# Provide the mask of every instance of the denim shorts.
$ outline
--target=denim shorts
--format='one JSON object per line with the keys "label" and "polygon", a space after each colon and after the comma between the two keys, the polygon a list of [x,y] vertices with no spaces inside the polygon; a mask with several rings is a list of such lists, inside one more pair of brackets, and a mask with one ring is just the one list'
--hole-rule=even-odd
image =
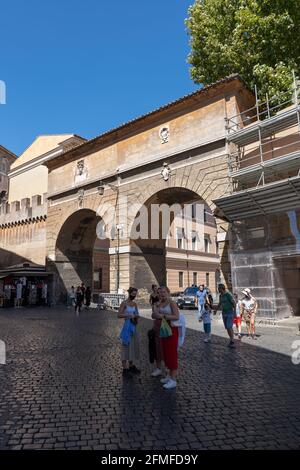
{"label": "denim shorts", "polygon": [[222,313],[222,316],[225,329],[229,329],[233,328],[233,324],[235,315],[234,312],[229,312],[227,313]]}

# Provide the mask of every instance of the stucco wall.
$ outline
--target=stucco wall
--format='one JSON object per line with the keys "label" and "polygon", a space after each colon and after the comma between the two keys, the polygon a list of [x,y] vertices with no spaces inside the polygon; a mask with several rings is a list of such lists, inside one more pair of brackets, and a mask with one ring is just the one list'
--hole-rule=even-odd
{"label": "stucco wall", "polygon": [[35,195],[39,194],[42,195],[47,192],[48,188],[48,169],[44,166],[40,165],[32,169],[14,176],[10,177],[9,190],[9,202],[19,201],[24,198],[30,198]]}

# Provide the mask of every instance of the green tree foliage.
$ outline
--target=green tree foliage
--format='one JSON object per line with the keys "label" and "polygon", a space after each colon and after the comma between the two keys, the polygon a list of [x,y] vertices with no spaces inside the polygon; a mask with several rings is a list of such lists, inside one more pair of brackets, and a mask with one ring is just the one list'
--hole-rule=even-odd
{"label": "green tree foliage", "polygon": [[285,92],[292,85],[292,69],[299,76],[300,62],[300,0],[196,0],[194,5],[190,7],[186,23],[190,37],[191,52],[188,59],[191,66],[191,77],[195,83],[209,84],[233,73],[239,73],[251,89],[257,84],[260,97],[264,97],[267,91],[270,97],[276,95],[280,92]]}

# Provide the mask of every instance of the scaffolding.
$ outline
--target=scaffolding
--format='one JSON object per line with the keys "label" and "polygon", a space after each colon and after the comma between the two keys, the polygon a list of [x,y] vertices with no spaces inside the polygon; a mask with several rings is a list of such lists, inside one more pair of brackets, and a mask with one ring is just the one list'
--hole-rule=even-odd
{"label": "scaffolding", "polygon": [[253,185],[259,186],[275,179],[278,174],[284,172],[289,176],[289,172],[300,171],[300,84],[293,73],[293,85],[290,89],[271,98],[267,96],[265,102],[258,99],[257,89],[255,89],[255,105],[248,109],[226,119],[226,134],[228,150],[228,168],[229,176],[232,182],[232,192]]}
{"label": "scaffolding", "polygon": [[229,254],[231,265],[233,291],[239,294],[246,288],[250,288],[258,303],[258,316],[274,320],[292,315],[300,315],[300,294],[299,290],[300,280],[300,234],[298,227],[300,220],[300,210],[291,210],[284,213],[271,215],[267,217],[261,215],[249,219],[232,222],[230,229],[230,249]]}
{"label": "scaffolding", "polygon": [[218,206],[216,213],[230,222],[229,236],[230,244],[229,254],[231,265],[233,290],[240,294],[247,287],[251,289],[258,302],[258,315],[274,320],[291,315],[300,315],[300,141],[300,84],[293,73],[293,85],[289,90],[272,98],[267,97],[264,101],[258,99],[257,89],[255,89],[255,106],[226,119],[226,135],[228,154],[228,172],[230,180],[230,193],[213,202]]}

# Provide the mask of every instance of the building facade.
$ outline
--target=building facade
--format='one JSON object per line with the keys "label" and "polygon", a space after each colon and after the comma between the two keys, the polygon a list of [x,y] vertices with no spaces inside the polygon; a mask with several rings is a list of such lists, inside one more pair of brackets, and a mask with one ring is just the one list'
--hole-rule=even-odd
{"label": "building facade", "polygon": [[8,185],[9,187],[8,179],[8,175],[11,165],[14,163],[17,158],[17,156],[10,151],[4,147],[0,145],[0,202],[6,202],[8,191]]}
{"label": "building facade", "polygon": [[[11,194],[7,203],[2,204],[0,217],[1,237],[1,266],[3,273],[10,266],[29,265],[44,268],[52,283],[52,297],[54,301],[62,301],[71,285],[77,285],[82,282],[93,287],[94,291],[116,292],[134,285],[147,293],[153,284],[169,284],[172,291],[182,291],[187,285],[204,283],[215,291],[217,283],[222,281],[231,287],[231,273],[229,260],[228,221],[214,217],[215,201],[227,193],[229,183],[228,176],[226,131],[225,124],[227,118],[248,108],[253,102],[253,95],[238,76],[231,76],[88,141],[79,141],[77,135],[56,140],[45,151],[29,152],[11,171]],[[199,216],[193,217],[193,207],[199,208]],[[74,141],[65,149],[63,142],[70,139]],[[183,218],[181,212],[188,209],[191,213]],[[34,188],[35,179],[42,186]],[[153,208],[158,208],[158,213],[152,213]],[[34,144],[38,148],[41,141]]]}
{"label": "building facade", "polygon": [[217,224],[209,206],[199,200],[187,207],[187,214],[183,213],[175,217],[166,240],[166,256],[167,284],[172,292],[180,292],[187,286],[204,284],[208,287],[215,293],[219,276],[220,263],[217,244]]}
{"label": "building facade", "polygon": [[47,208],[48,176],[48,170],[44,163],[47,159],[59,154],[67,149],[84,141],[84,139],[73,135],[61,135],[39,136],[18,158],[14,158],[10,166],[7,165],[6,185],[7,191],[6,199],[0,206],[0,225],[1,229],[0,246],[0,269],[6,269],[23,263],[30,264],[34,266],[45,267],[46,253],[46,230]]}

